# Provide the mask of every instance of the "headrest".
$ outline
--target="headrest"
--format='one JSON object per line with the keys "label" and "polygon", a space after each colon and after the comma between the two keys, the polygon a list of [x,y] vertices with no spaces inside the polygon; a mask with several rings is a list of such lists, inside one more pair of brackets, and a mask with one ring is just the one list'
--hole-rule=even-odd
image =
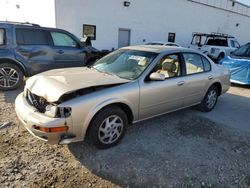
{"label": "headrest", "polygon": [[170,72],[174,72],[176,69],[177,68],[175,64],[173,63],[167,62],[163,62],[162,65],[162,69]]}
{"label": "headrest", "polygon": [[132,65],[138,65],[138,61],[134,59],[128,59],[127,64]]}
{"label": "headrest", "polygon": [[144,60],[140,60],[138,64],[139,66],[144,67],[148,65],[148,62],[145,58]]}

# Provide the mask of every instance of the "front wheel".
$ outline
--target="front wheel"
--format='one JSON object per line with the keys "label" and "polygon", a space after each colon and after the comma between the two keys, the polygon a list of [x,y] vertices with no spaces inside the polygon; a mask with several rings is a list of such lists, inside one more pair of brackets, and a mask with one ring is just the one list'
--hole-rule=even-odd
{"label": "front wheel", "polygon": [[9,63],[2,63],[4,64],[0,64],[0,90],[12,90],[18,88],[23,82],[23,77],[24,77],[23,73],[20,69],[20,68],[13,64]]}
{"label": "front wheel", "polygon": [[199,110],[203,111],[204,112],[210,112],[215,106],[217,102],[218,96],[218,91],[217,87],[213,85],[213,86],[210,87],[201,103],[198,106]]}
{"label": "front wheel", "polygon": [[128,120],[127,116],[123,110],[118,107],[114,106],[110,107],[108,107],[102,110],[95,116],[90,125],[89,134],[90,141],[98,148],[103,149],[105,149],[113,146],[120,142],[120,141],[124,135],[126,128],[128,124]]}

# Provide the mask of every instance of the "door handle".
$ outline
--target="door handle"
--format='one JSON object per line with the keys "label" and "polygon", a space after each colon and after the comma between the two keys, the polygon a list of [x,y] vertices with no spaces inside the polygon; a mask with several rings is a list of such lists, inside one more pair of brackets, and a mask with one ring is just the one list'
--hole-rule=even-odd
{"label": "door handle", "polygon": [[62,54],[65,52],[62,50],[58,50],[57,53]]}
{"label": "door handle", "polygon": [[212,80],[213,78],[213,76],[211,74],[208,78],[208,80]]}
{"label": "door handle", "polygon": [[176,84],[179,86],[181,86],[185,84],[185,82],[183,81],[181,81]]}

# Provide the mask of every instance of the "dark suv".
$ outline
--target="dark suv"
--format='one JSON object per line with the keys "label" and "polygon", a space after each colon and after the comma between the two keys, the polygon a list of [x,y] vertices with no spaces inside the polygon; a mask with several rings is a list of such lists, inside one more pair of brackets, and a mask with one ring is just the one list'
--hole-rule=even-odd
{"label": "dark suv", "polygon": [[0,22],[0,90],[9,90],[17,88],[22,84],[24,76],[28,77],[41,72],[52,69],[70,67],[75,67],[84,66],[95,59],[100,58],[99,51],[91,46],[82,45],[79,39],[72,34],[64,30],[52,28],[41,27],[37,24],[5,22]]}

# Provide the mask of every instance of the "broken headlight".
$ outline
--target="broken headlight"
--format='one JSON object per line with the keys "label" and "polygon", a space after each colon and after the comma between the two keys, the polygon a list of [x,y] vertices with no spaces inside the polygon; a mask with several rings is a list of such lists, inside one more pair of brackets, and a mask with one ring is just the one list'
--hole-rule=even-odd
{"label": "broken headlight", "polygon": [[60,107],[52,105],[48,105],[47,107],[46,105],[46,109],[45,113],[48,117],[57,118],[66,118],[70,116],[71,114],[71,108],[69,107]]}

